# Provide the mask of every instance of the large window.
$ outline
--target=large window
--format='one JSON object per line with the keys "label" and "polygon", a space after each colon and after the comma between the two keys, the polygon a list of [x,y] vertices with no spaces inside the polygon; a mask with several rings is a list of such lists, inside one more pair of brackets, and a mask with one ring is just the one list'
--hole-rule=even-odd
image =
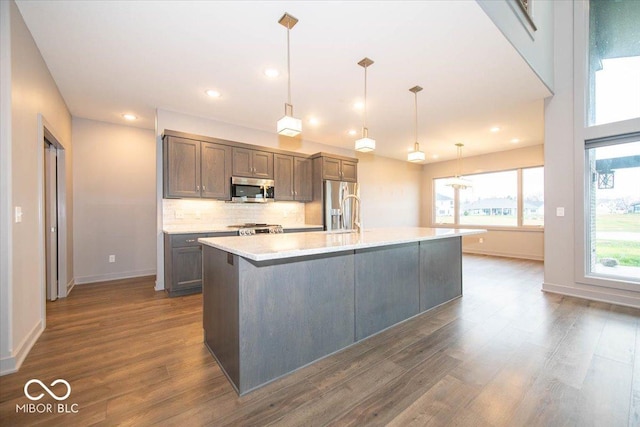
{"label": "large window", "polygon": [[600,280],[604,285],[617,287],[619,282],[640,282],[640,129],[633,120],[640,117],[640,28],[640,2],[636,0],[607,1],[591,0],[589,4],[588,56],[587,73],[586,120],[584,124],[586,166],[585,181],[586,192],[585,243],[585,273],[591,279]]}
{"label": "large window", "polygon": [[633,118],[640,117],[640,43],[640,1],[633,0],[609,1],[591,0],[589,6],[590,14],[588,82],[589,86],[588,126],[610,123]]}
{"label": "large window", "polygon": [[464,178],[472,183],[471,187],[464,189],[456,189],[448,185],[450,178],[445,178],[434,179],[434,224],[453,224],[469,226],[498,227],[542,227],[544,223],[544,167],[534,167],[505,171],[468,175]]}
{"label": "large window", "polygon": [[587,155],[590,172],[589,195],[590,214],[588,236],[588,247],[590,255],[590,273],[598,275],[640,279],[640,139],[639,142],[622,143],[613,145],[598,146],[598,144],[587,144]]}

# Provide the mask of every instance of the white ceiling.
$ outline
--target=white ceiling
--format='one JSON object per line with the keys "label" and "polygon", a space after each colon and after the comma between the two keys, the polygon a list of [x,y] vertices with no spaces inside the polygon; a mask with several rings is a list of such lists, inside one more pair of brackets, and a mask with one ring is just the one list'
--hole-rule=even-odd
{"label": "white ceiling", "polygon": [[[132,112],[141,118],[133,125],[153,129],[156,108],[176,111],[257,129],[275,132],[276,121],[283,115],[286,96],[286,29],[277,22],[285,11],[300,19],[291,33],[292,100],[295,116],[303,118],[303,139],[351,149],[356,138],[347,134],[348,129],[361,130],[363,114],[352,106],[363,97],[364,71],[356,63],[366,56],[376,61],[368,70],[368,124],[370,136],[377,140],[377,155],[401,159],[412,149],[414,129],[414,96],[408,89],[418,84],[425,89],[418,94],[419,116],[419,141],[427,156],[438,155],[440,160],[456,157],[454,143],[465,143],[465,156],[538,144],[543,142],[543,99],[550,93],[475,1],[364,1],[342,2],[298,1],[201,1],[17,1],[20,10],[73,116],[123,124],[122,113]],[[280,69],[281,76],[271,80],[262,73],[267,66]],[[214,100],[203,93],[210,87],[221,91],[222,97]],[[321,121],[316,128],[305,121],[312,115]],[[496,134],[488,130],[496,125],[503,129]],[[509,142],[513,137],[522,140],[518,145]]]}

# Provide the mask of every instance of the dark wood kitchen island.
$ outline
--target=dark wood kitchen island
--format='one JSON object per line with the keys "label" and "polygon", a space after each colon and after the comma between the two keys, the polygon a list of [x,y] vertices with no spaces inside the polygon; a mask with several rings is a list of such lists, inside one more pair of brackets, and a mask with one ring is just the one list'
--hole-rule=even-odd
{"label": "dark wood kitchen island", "polygon": [[203,322],[205,343],[239,394],[244,394],[271,381],[401,322],[462,295],[462,271],[461,240],[463,235],[483,233],[484,230],[429,228],[391,228],[366,230],[362,233],[342,233],[320,232],[229,237],[200,239],[203,250]]}

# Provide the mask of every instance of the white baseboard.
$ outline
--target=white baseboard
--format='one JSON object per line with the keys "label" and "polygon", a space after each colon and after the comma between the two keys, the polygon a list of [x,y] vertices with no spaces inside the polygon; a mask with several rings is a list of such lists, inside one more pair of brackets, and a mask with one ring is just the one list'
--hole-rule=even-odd
{"label": "white baseboard", "polygon": [[140,270],[142,271],[124,272],[112,273],[106,274],[89,276],[79,277],[75,277],[75,285],[89,284],[92,283],[108,281],[133,278],[154,275],[156,274],[156,270]]}
{"label": "white baseboard", "polygon": [[462,252],[464,253],[482,255],[501,257],[523,259],[539,261],[544,261],[544,257],[542,256],[530,254],[518,253],[511,252],[505,253],[493,251],[485,251],[473,249],[467,249],[463,247]]}
{"label": "white baseboard", "polygon": [[24,361],[24,360],[37,340],[44,331],[44,325],[41,319],[32,329],[30,332],[22,341],[12,353],[12,356],[0,359],[0,376],[1,376],[17,372]]}
{"label": "white baseboard", "polygon": [[157,291],[163,291],[165,289],[164,284],[157,280],[156,279],[156,283],[154,289]]}
{"label": "white baseboard", "polygon": [[75,286],[75,281],[74,279],[70,279],[72,280],[67,283],[67,296],[69,295],[71,291]]}
{"label": "white baseboard", "polygon": [[640,297],[636,297],[631,295],[613,294],[600,291],[592,287],[586,288],[579,288],[575,287],[549,283],[545,282],[542,286],[542,291],[547,292],[575,297],[602,302],[636,308],[640,308]]}

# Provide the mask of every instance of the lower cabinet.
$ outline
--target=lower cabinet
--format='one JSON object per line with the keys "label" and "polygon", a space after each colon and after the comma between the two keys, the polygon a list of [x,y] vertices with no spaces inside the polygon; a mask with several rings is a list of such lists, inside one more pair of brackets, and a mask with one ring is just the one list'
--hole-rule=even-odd
{"label": "lower cabinet", "polygon": [[231,232],[223,232],[219,233],[174,234],[164,234],[165,291],[172,297],[202,292],[202,251],[201,244],[197,243],[199,238],[212,237],[219,237],[237,235],[237,233]]}

